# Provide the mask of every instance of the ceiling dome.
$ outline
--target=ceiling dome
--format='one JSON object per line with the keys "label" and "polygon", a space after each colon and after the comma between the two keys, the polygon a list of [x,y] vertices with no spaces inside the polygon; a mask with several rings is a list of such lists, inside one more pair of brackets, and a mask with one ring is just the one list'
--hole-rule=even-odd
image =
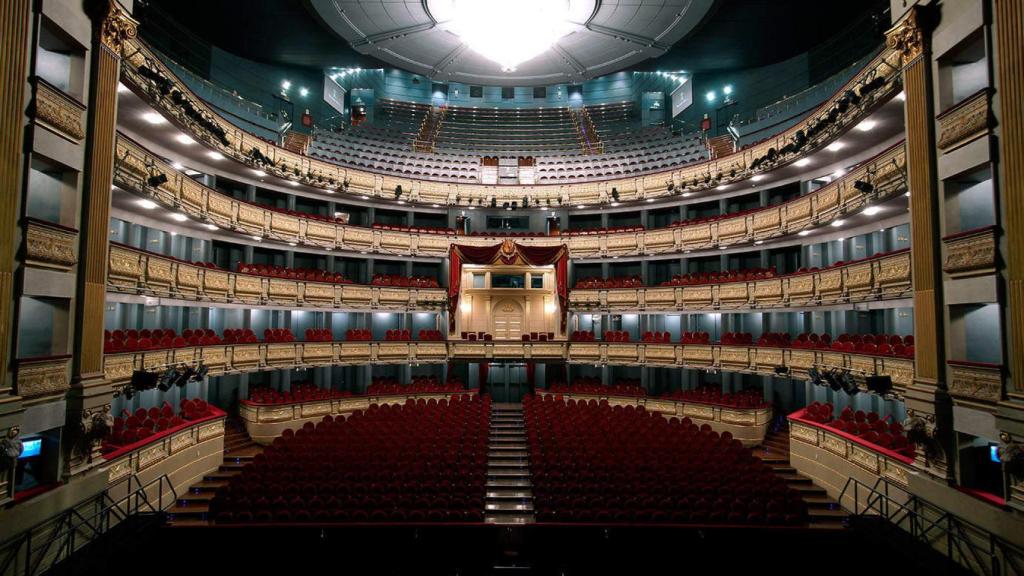
{"label": "ceiling dome", "polygon": [[576,82],[618,71],[662,54],[691,31],[709,14],[716,0],[311,0],[310,5],[328,27],[348,42],[357,51],[435,80],[478,84],[526,86]]}

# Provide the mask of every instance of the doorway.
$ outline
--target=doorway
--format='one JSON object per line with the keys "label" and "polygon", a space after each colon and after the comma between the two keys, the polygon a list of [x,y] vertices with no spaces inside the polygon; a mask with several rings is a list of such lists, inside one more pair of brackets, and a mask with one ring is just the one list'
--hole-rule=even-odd
{"label": "doorway", "polygon": [[486,389],[490,394],[494,402],[509,403],[518,403],[522,401],[524,395],[530,391],[527,376],[525,363],[492,363],[489,367],[487,378]]}
{"label": "doorway", "polygon": [[495,306],[493,312],[493,328],[492,332],[496,340],[520,340],[523,332],[524,311],[522,305],[517,301],[510,299],[504,299]]}

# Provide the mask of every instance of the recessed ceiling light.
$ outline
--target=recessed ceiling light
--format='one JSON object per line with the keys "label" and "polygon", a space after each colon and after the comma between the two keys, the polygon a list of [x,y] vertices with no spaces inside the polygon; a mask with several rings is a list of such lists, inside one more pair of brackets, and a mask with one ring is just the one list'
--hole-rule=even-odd
{"label": "recessed ceiling light", "polygon": [[360,198],[364,200],[369,200],[369,197],[365,195],[361,195]]}
{"label": "recessed ceiling light", "polygon": [[288,180],[288,183],[293,186],[297,186],[296,187],[300,185],[298,182],[292,180]]}
{"label": "recessed ceiling light", "polygon": [[172,213],[171,216],[172,219],[179,222],[183,222],[188,220],[188,217],[182,214],[176,213]]}
{"label": "recessed ceiling light", "polygon": [[185,166],[179,162],[172,162],[172,167],[177,170],[184,170]]}
{"label": "recessed ceiling light", "polygon": [[685,198],[690,196],[693,194],[689,192],[684,192],[681,196]]}
{"label": "recessed ceiling light", "polygon": [[839,141],[836,141],[829,144],[826,149],[832,152],[836,152],[843,148],[845,144]]}
{"label": "recessed ceiling light", "polygon": [[335,192],[334,190],[328,189],[324,189],[323,191],[329,194],[334,194]]}
{"label": "recessed ceiling light", "polygon": [[609,205],[612,207],[617,207],[621,204],[618,202],[613,202]]}
{"label": "recessed ceiling light", "polygon": [[150,209],[155,209],[158,205],[154,202],[150,200],[146,199],[141,199],[136,202],[141,208],[152,210]]}
{"label": "recessed ceiling light", "polygon": [[806,166],[810,164],[810,159],[806,158],[802,158],[793,163],[798,167],[802,167]]}
{"label": "recessed ceiling light", "polygon": [[846,174],[846,170],[841,168],[835,171],[832,175],[833,177],[838,178],[843,176]]}
{"label": "recessed ceiling light", "polygon": [[866,208],[861,213],[866,216],[872,216],[878,214],[882,210],[881,207],[875,206],[871,206]]}
{"label": "recessed ceiling light", "polygon": [[583,209],[587,208],[586,207],[585,205],[578,205],[577,208],[582,210]]}
{"label": "recessed ceiling light", "polygon": [[210,230],[213,231],[219,230],[218,226],[217,226],[213,224],[204,224],[205,227]]}
{"label": "recessed ceiling light", "polygon": [[288,245],[292,247],[294,247],[298,245],[294,242],[288,242]]}
{"label": "recessed ceiling light", "polygon": [[896,98],[901,101],[905,101],[906,100],[906,96],[905,91],[901,91],[901,92],[897,94]]}
{"label": "recessed ceiling light", "polygon": [[845,224],[845,220],[836,220],[831,223],[832,228],[833,227],[840,227],[844,225]]}
{"label": "recessed ceiling light", "polygon": [[864,120],[857,125],[856,129],[864,132],[872,130],[877,124],[877,122],[873,120]]}
{"label": "recessed ceiling light", "polygon": [[221,160],[225,157],[222,154],[216,151],[211,151],[207,153],[208,157],[214,160]]}
{"label": "recessed ceiling light", "polygon": [[725,250],[728,248],[725,246],[720,246],[719,249],[721,250]]}
{"label": "recessed ceiling light", "polygon": [[648,203],[652,203],[655,202],[655,199],[653,198],[648,198],[650,199],[646,199],[647,204]]}
{"label": "recessed ceiling light", "polygon": [[474,210],[477,208],[473,206],[469,206],[468,210]]}
{"label": "recessed ceiling light", "polygon": [[158,114],[153,112],[149,112],[142,115],[142,119],[151,124],[157,125],[165,123],[166,119],[162,116]]}
{"label": "recessed ceiling light", "polygon": [[843,243],[841,242],[845,242],[845,238],[839,238],[838,237],[837,242]]}
{"label": "recessed ceiling light", "polygon": [[756,240],[754,243],[754,245],[762,245],[764,242],[764,240]]}
{"label": "recessed ceiling light", "polygon": [[751,177],[751,181],[757,182],[763,180],[766,176],[762,174],[758,174]]}
{"label": "recessed ceiling light", "polygon": [[261,236],[257,236],[253,235],[255,236],[251,236],[252,239],[256,241],[262,241],[262,237]]}
{"label": "recessed ceiling light", "polygon": [[175,231],[171,231],[170,234],[172,237],[177,236],[177,232]]}
{"label": "recessed ceiling light", "polygon": [[261,177],[261,178],[266,176],[266,174],[264,171],[260,170],[253,170],[253,172],[257,177]]}
{"label": "recessed ceiling light", "polygon": [[398,200],[397,204],[398,203],[400,205],[404,205],[406,202],[403,200]]}
{"label": "recessed ceiling light", "polygon": [[803,236],[807,236],[812,233],[811,232],[807,230],[803,230],[803,231],[798,232],[798,236],[805,237]]}
{"label": "recessed ceiling light", "polygon": [[189,136],[185,134],[179,134],[174,138],[180,143],[186,145],[190,145],[195,143],[195,140]]}
{"label": "recessed ceiling light", "polygon": [[435,208],[439,208],[440,206],[441,205],[434,203],[436,204],[432,204],[432,207]]}
{"label": "recessed ceiling light", "polygon": [[719,185],[716,189],[716,190],[721,191],[728,189],[728,185],[726,185],[722,184],[724,185]]}

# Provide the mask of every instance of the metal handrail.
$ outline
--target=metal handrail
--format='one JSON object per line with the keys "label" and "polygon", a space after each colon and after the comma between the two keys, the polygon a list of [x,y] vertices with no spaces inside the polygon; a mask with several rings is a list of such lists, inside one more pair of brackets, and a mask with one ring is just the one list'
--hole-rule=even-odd
{"label": "metal handrail", "polygon": [[[164,511],[177,501],[177,493],[168,476],[163,474],[144,484],[134,474],[109,487],[99,494],[34,525],[0,543],[0,575],[22,575],[29,576],[43,573],[51,567],[71,556],[76,550],[100,537],[117,524],[140,514],[157,514]],[[110,496],[110,491],[127,483],[127,494],[116,500]],[[157,493],[155,503],[146,493],[155,487]],[[165,494],[170,497],[165,507]],[[87,508],[93,508],[92,513],[86,512]],[[46,529],[51,524],[53,529]]]}
{"label": "metal handrail", "polygon": [[913,538],[941,551],[950,559],[974,571],[990,576],[1014,575],[1024,576],[1024,547],[1019,546],[966,519],[962,518],[886,479],[879,477],[872,486],[849,477],[837,500],[842,504],[847,497],[852,498],[852,516],[876,516],[910,533]]}

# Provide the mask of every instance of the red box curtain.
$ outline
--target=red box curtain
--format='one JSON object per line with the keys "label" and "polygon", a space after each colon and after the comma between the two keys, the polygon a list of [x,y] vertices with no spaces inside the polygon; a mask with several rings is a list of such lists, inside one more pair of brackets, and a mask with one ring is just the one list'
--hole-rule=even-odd
{"label": "red box curtain", "polygon": [[455,331],[455,313],[458,307],[461,284],[461,268],[464,263],[485,265],[499,263],[508,265],[523,264],[534,266],[554,265],[556,272],[556,290],[561,311],[561,331],[565,332],[567,321],[567,282],[568,250],[565,245],[536,247],[521,245],[505,239],[501,244],[481,247],[475,246],[451,245],[449,262],[450,262],[448,295],[449,331]]}

